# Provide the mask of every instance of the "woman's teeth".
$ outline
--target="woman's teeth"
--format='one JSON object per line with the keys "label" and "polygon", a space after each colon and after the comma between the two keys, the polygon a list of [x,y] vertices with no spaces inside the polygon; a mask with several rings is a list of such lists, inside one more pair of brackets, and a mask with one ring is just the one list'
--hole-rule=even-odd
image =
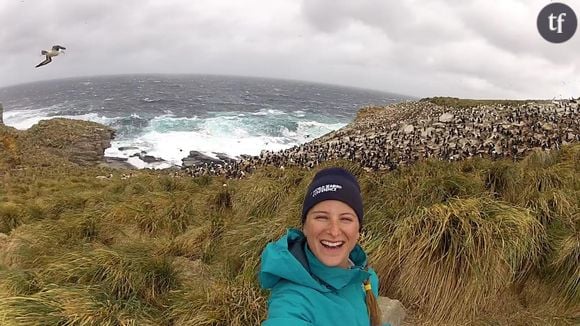
{"label": "woman's teeth", "polygon": [[344,243],[344,241],[333,242],[331,241],[322,240],[321,243],[323,246],[331,248],[337,248],[341,247]]}

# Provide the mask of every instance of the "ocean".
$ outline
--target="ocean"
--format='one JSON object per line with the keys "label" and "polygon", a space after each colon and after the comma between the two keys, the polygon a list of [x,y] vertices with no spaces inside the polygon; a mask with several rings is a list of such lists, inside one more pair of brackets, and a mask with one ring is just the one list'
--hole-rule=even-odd
{"label": "ocean", "polygon": [[[183,158],[188,156],[190,151],[197,151],[214,158],[220,153],[235,159],[243,154],[258,155],[263,150],[281,150],[301,144],[340,128],[352,121],[359,109],[367,105],[383,105],[409,99],[401,95],[339,86],[296,81],[256,78],[198,75],[125,75],[90,77],[46,81],[0,88],[0,102],[4,107],[4,124],[23,130],[44,119],[60,117],[98,122],[116,129],[116,136],[111,145],[105,152],[105,156],[122,158],[137,168],[167,168],[173,166],[181,166]],[[138,157],[140,152],[163,160],[158,162],[146,163]]]}

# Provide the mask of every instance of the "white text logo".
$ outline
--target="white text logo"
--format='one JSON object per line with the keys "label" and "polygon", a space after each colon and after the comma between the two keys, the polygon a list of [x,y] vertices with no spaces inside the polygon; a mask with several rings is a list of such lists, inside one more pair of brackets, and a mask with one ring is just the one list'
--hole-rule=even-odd
{"label": "white text logo", "polygon": [[333,184],[328,184],[315,188],[312,192],[312,197],[314,197],[321,193],[330,191],[335,192],[339,189],[343,189],[341,185]]}

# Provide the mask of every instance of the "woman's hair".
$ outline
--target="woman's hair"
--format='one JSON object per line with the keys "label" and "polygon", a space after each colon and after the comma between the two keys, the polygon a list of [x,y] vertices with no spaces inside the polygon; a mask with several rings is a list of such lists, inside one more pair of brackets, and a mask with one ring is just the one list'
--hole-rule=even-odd
{"label": "woman's hair", "polygon": [[372,290],[370,282],[370,278],[363,282],[365,291],[365,299],[369,316],[370,321],[372,326],[382,326],[382,318],[380,308],[377,300]]}

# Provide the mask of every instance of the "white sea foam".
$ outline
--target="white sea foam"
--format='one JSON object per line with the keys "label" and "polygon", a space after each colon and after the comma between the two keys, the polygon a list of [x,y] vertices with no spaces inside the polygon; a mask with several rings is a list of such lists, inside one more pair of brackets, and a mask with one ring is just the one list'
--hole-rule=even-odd
{"label": "white sea foam", "polygon": [[278,115],[282,115],[287,114],[284,112],[279,110],[271,109],[261,109],[260,111],[252,113],[250,114],[257,116]]}
{"label": "white sea foam", "polygon": [[5,111],[3,115],[4,123],[5,125],[13,127],[20,130],[25,130],[42,120],[50,119],[49,114],[60,108],[60,105],[54,105],[52,106],[40,109],[34,109],[24,108],[13,110]]}
{"label": "white sea foam", "polygon": [[[277,151],[289,148],[311,140],[322,135],[342,127],[344,123],[327,124],[315,121],[297,121],[296,131],[279,125],[279,131],[277,136],[267,133],[263,127],[264,117],[243,118],[234,113],[203,119],[195,118],[178,118],[167,115],[154,118],[140,136],[130,139],[115,140],[106,152],[106,156],[122,157],[127,158],[142,151],[155,157],[162,158],[170,165],[181,165],[183,158],[188,156],[190,151],[198,151],[208,156],[216,158],[216,153],[222,153],[232,158],[236,158],[243,154],[250,155],[258,155],[263,150]],[[163,165],[157,164],[153,166],[141,161],[136,161],[134,157],[129,162],[139,168],[144,167],[159,168]],[[118,147],[132,147],[138,147],[138,149],[119,151]]]}
{"label": "white sea foam", "polygon": [[55,117],[63,118],[79,120],[90,121],[98,123],[105,125],[108,125],[119,118],[118,117],[112,118],[105,117],[96,113],[86,113],[88,114],[78,115],[65,115],[53,116],[49,118],[57,118]]}
{"label": "white sea foam", "polygon": [[3,117],[5,125],[13,127],[20,130],[25,130],[29,128],[40,121],[47,118],[47,114],[46,110],[13,110],[9,111],[5,111]]}
{"label": "white sea foam", "polygon": [[4,121],[5,125],[13,127],[20,130],[26,130],[42,120],[46,120],[56,118],[64,118],[96,122],[101,124],[108,125],[118,118],[109,118],[93,113],[89,113],[81,115],[51,115],[51,113],[58,109],[57,106],[34,110],[27,109],[6,111],[4,114]]}

